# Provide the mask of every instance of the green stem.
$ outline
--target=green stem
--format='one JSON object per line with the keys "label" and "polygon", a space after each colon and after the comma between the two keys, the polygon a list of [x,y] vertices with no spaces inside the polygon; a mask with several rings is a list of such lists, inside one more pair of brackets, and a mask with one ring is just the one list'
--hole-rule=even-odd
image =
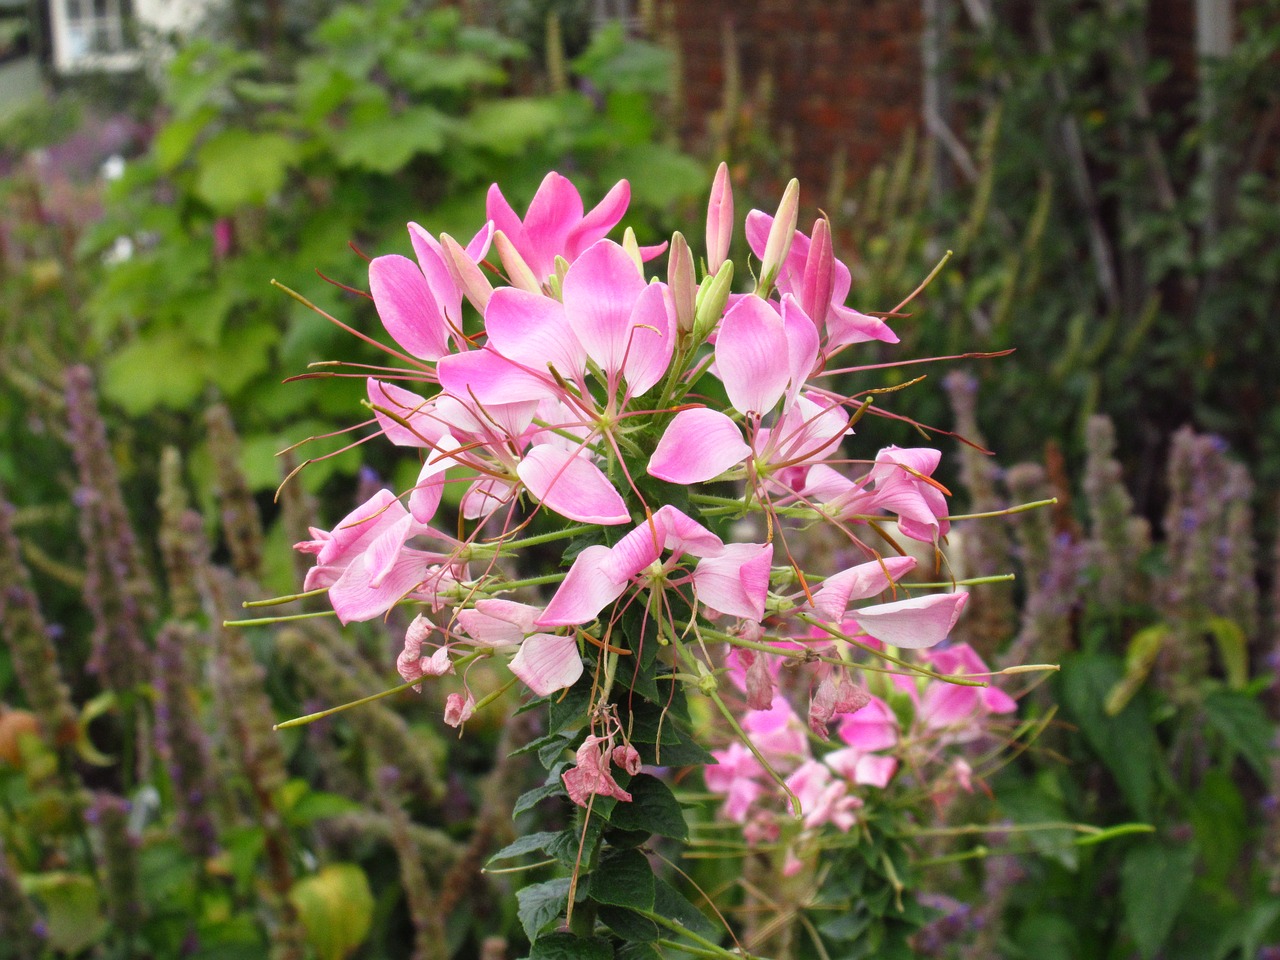
{"label": "green stem", "polygon": [[309,724],[313,722],[336,714],[404,691],[420,684],[423,680],[419,679],[405,683],[393,688],[338,706],[315,713],[285,721],[273,726],[274,730],[285,729]]}
{"label": "green stem", "polygon": [[291,602],[321,595],[328,591],[329,587],[322,587],[316,589],[291,595],[257,600],[243,601],[242,607],[251,608],[281,605]]}
{"label": "green stem", "polygon": [[748,748],[757,760],[775,782],[785,793],[792,803],[794,817],[799,820],[803,814],[800,801],[781,775],[777,772],[746,733],[715,691],[708,689],[706,693],[730,725],[736,735]]}
{"label": "green stem", "polygon": [[562,582],[568,573],[558,573],[517,580],[496,582],[494,586],[503,590],[515,589],[528,586],[535,586]]}
{"label": "green stem", "polygon": [[[692,931],[678,921],[650,910],[638,909],[635,911],[658,925],[687,938],[705,951],[696,955],[720,958],[736,958],[736,960],[761,960],[754,955],[738,950],[728,950]],[[694,952],[688,945],[677,941],[671,942],[675,948],[690,952]]]}
{"label": "green stem", "polygon": [[559,531],[536,535],[516,540],[494,543],[503,552],[510,550],[518,550],[527,547],[562,539],[569,538],[597,529],[596,525],[583,525],[571,526]]}
{"label": "green stem", "polygon": [[243,627],[274,624],[323,617],[331,617],[336,616],[336,612],[332,610],[320,611],[273,617],[239,620],[223,620],[222,627]]}

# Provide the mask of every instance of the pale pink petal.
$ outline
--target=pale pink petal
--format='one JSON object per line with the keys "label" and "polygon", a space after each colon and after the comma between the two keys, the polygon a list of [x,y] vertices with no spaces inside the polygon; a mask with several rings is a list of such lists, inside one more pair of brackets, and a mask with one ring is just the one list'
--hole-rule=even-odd
{"label": "pale pink petal", "polygon": [[833,304],[826,321],[828,336],[826,347],[828,353],[841,346],[857,343],[876,341],[893,344],[899,342],[899,338],[883,319],[870,316],[839,304]]}
{"label": "pale pink petal", "polygon": [[441,358],[437,364],[437,373],[442,387],[458,400],[479,405],[486,409],[502,404],[531,403],[535,406],[541,398],[552,395],[559,389],[543,364],[541,369],[532,369],[487,347]]}
{"label": "pale pink petal", "polygon": [[588,736],[577,752],[575,765],[561,776],[570,800],[585,808],[591,804],[593,795],[608,796],[627,802],[631,801],[631,795],[619,786],[610,772],[608,747],[605,737]]}
{"label": "pale pink petal", "polygon": [[567,575],[537,621],[537,625],[544,627],[575,625],[592,621],[605,606],[618,598],[626,589],[627,579],[615,580],[606,573],[611,557],[611,549],[603,545],[594,545],[586,548],[576,557]]}
{"label": "pale pink petal", "polygon": [[692,576],[695,594],[699,602],[721,614],[758,621],[763,618],[769,582],[773,549],[771,544],[731,543],[719,556],[701,559]]}
{"label": "pale pink petal", "polygon": [[463,517],[469,520],[475,520],[488,516],[500,506],[508,502],[514,494],[513,484],[500,478],[483,476],[473,482],[464,495],[460,504]]}
{"label": "pale pink petal", "polygon": [[456,692],[449,694],[446,698],[444,717],[445,723],[455,728],[459,727],[473,715],[476,704],[470,692],[462,694]]}
{"label": "pale pink petal", "polygon": [[380,587],[382,581],[390,572],[400,557],[402,550],[414,527],[414,517],[405,516],[387,527],[383,531],[365,550],[362,557],[364,567],[368,574],[370,587]]}
{"label": "pale pink petal", "polygon": [[719,537],[678,509],[667,504],[654,513],[653,518],[662,534],[662,542],[665,549],[700,558],[718,556],[725,550],[723,542]]}
{"label": "pale pink petal", "polygon": [[545,377],[549,365],[554,366],[561,376],[568,380],[576,379],[585,368],[586,353],[568,324],[563,305],[551,298],[503,286],[495,291],[485,312],[485,330],[489,337],[488,345],[504,356]]}
{"label": "pale pink petal", "polygon": [[444,317],[419,267],[410,259],[397,255],[376,257],[370,264],[369,273],[371,294],[383,325],[395,341],[409,353],[423,360],[436,360],[448,352]]}
{"label": "pale pink petal", "polygon": [[723,413],[707,408],[694,408],[681,411],[671,420],[655,448],[647,467],[648,474],[672,483],[689,484],[708,481],[740,463],[751,454],[751,448],[743,439],[741,428]]}
{"label": "pale pink petal", "polygon": [[585,251],[570,267],[563,284],[563,302],[569,323],[589,356],[608,374],[621,371],[631,329],[631,315],[637,299],[646,288],[645,281],[638,272],[635,264],[619,244],[602,239]]}
{"label": "pale pink petal", "polygon": [[867,704],[855,713],[845,715],[840,722],[837,733],[840,739],[850,747],[866,752],[890,749],[898,743],[899,736],[897,720],[890,707],[880,698],[872,696]]}
{"label": "pale pink petal", "polygon": [[510,670],[532,691],[540,697],[573,685],[583,673],[583,666],[574,637],[545,634],[535,634],[525,639],[516,655],[509,663]]}
{"label": "pale pink petal", "polygon": [[451,435],[447,434],[441,437],[434,450],[428,453],[409,498],[409,510],[414,520],[425,525],[434,517],[441,501],[448,468],[458,463],[450,454],[461,446]]}
{"label": "pale pink petal", "polygon": [[536,618],[543,612],[540,608],[525,604],[496,598],[486,598],[477,602],[474,609],[465,609],[458,611],[457,618],[466,634],[478,644],[485,646],[496,646],[513,645],[520,643],[526,635],[534,632]]}
{"label": "pale pink petal", "polygon": [[947,637],[957,621],[968,599],[967,591],[923,596],[859,609],[851,613],[861,629],[874,638],[892,646],[911,649],[921,649],[933,646]]}
{"label": "pale pink petal", "polygon": [[858,784],[883,788],[887,787],[898,767],[898,762],[896,758],[890,756],[876,755],[864,755],[858,759],[851,779]]}
{"label": "pale pink petal", "polygon": [[782,312],[787,349],[788,371],[790,382],[786,397],[786,407],[792,407],[816,364],[820,347],[818,331],[813,322],[792,295],[788,294],[783,297]]}
{"label": "pale pink petal", "polygon": [[787,363],[788,345],[782,319],[773,308],[758,297],[748,296],[740,299],[726,314],[720,326],[715,349],[716,372],[723,382],[731,404],[741,413],[767,414],[783,396],[789,380]]}
{"label": "pale pink petal", "polygon": [[623,769],[629,774],[634,776],[640,772],[642,764],[639,752],[629,744],[620,744],[611,751],[612,762]]}
{"label": "pale pink petal", "polygon": [[676,333],[674,306],[667,285],[654,283],[647,286],[637,299],[629,320],[629,341],[626,346],[623,373],[631,394],[635,396],[643,394],[660,381],[666,373],[672,358]]}
{"label": "pale pink petal", "polygon": [[337,581],[329,589],[329,601],[342,624],[371,620],[384,614],[414,590],[427,577],[428,572],[420,556],[403,552],[390,567],[379,571],[377,583],[373,583],[373,572],[369,569],[363,556],[352,562]]}
{"label": "pale pink petal", "polygon": [[586,450],[568,451],[551,444],[541,444],[530,449],[517,467],[517,473],[533,497],[558,514],[579,522],[609,525],[629,522],[631,518],[621,497],[602,471],[590,461]]}
{"label": "pale pink petal", "polygon": [[408,513],[396,496],[388,490],[381,489],[337,524],[331,533],[326,536],[316,558],[317,565],[329,565],[347,560],[361,553],[387,529],[403,519]]}
{"label": "pale pink petal", "polygon": [[[434,444],[448,428],[433,415],[432,402],[393,383],[370,378],[366,382],[369,403],[374,407],[374,414],[380,427],[391,442],[401,446],[429,446]],[[390,417],[384,410],[394,415]]]}
{"label": "pale pink petal", "polygon": [[900,578],[915,567],[916,561],[910,557],[888,557],[847,568],[827,578],[813,594],[813,609],[827,622],[838,623],[843,618],[850,601],[867,599],[893,587]]}

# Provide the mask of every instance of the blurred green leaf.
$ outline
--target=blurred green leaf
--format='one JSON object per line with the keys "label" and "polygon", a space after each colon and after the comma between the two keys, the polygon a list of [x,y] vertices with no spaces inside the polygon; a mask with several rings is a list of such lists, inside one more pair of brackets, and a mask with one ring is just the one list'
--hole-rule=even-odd
{"label": "blurred green leaf", "polygon": [[342,960],[352,954],[368,935],[373,918],[374,900],[364,871],[356,864],[331,864],[324,867],[316,874],[298,880],[288,894],[308,934],[308,938],[320,960]]}
{"label": "blurred green leaf", "polygon": [[1125,858],[1121,875],[1121,898],[1125,911],[1125,925],[1143,958],[1150,960],[1166,941],[1191,887],[1195,857],[1195,848],[1186,845],[1175,847],[1159,842],[1150,842],[1134,847]]}
{"label": "blurred green leaf", "polygon": [[298,156],[299,148],[295,141],[279,133],[257,133],[241,128],[230,128],[221,132],[202,145],[197,154],[196,194],[216,210],[230,212],[245,204],[265,202],[280,190],[290,167]]}
{"label": "blurred green leaf", "polygon": [[101,938],[108,929],[108,922],[102,914],[97,887],[91,877],[67,872],[53,872],[23,876],[22,883],[25,890],[39,899],[45,909],[48,933],[47,941],[53,949],[71,954],[79,953]]}

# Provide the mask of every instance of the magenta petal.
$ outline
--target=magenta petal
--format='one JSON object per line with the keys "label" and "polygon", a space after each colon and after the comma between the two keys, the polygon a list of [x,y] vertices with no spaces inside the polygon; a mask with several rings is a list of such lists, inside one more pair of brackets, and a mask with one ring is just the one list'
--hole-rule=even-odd
{"label": "magenta petal", "polygon": [[614,579],[606,573],[612,550],[603,544],[586,547],[575,559],[566,577],[536,622],[541,627],[575,625],[592,621],[605,606],[618,598],[625,589],[627,581]]}
{"label": "magenta petal", "polygon": [[525,639],[515,657],[510,661],[509,668],[529,689],[539,696],[544,696],[573,685],[583,673],[583,666],[574,637],[545,634],[534,634]]}
{"label": "magenta petal", "polygon": [[655,448],[647,467],[649,475],[672,483],[689,484],[708,481],[740,463],[751,454],[751,449],[744,441],[740,427],[723,413],[706,408],[695,408],[681,411],[672,419]]}
{"label": "magenta petal", "polygon": [[439,305],[432,294],[420,269],[413,261],[397,254],[374,258],[369,267],[370,290],[379,316],[386,330],[397,343],[412,355],[425,360],[435,360],[448,353],[445,322]]}
{"label": "magenta petal", "polygon": [[411,222],[408,226],[408,230],[417,261],[427,282],[429,291],[443,314],[446,324],[446,330],[462,330],[461,306],[462,291],[450,272],[440,242],[419,225]]}
{"label": "magenta petal", "polygon": [[836,624],[842,620],[850,601],[868,599],[890,588],[906,573],[915,567],[916,561],[910,557],[888,557],[881,560],[867,562],[841,571],[827,578],[813,595],[813,608],[823,619]]}
{"label": "magenta petal", "polygon": [[789,380],[788,359],[789,351],[782,319],[769,304],[757,297],[742,297],[726,314],[720,326],[715,349],[716,372],[723,382],[731,404],[741,413],[767,414],[782,397]]}
{"label": "magenta petal", "polygon": [[795,401],[816,365],[820,344],[818,330],[813,321],[792,295],[784,295],[782,313],[788,351],[787,357],[790,382],[785,406],[789,408]]}
{"label": "magenta petal", "polygon": [[564,255],[572,263],[581,252],[606,235],[622,218],[630,202],[630,188],[627,180],[620,180],[593,209],[584,216],[577,225],[571,229],[566,239]]}
{"label": "magenta petal", "polygon": [[517,467],[517,473],[533,497],[560,515],[581,522],[609,525],[629,522],[631,518],[621,497],[602,471],[591,462],[585,449],[571,451],[548,443],[532,447]]}
{"label": "magenta petal", "polygon": [[880,698],[872,696],[867,704],[858,711],[844,715],[838,725],[838,737],[849,746],[866,752],[890,749],[897,744],[899,737],[897,720],[891,708]]}
{"label": "magenta petal", "polygon": [[734,543],[726,546],[721,556],[702,559],[693,573],[694,588],[698,601],[712,610],[728,616],[760,621],[763,617],[770,576],[773,547],[769,544]]}
{"label": "magenta petal", "polygon": [[589,248],[571,265],[563,284],[563,302],[569,323],[589,356],[608,374],[622,370],[631,330],[631,315],[637,299],[647,287],[631,258],[619,244],[603,239]]}
{"label": "magenta petal", "polygon": [[892,646],[911,649],[921,649],[933,646],[947,637],[957,621],[968,599],[967,591],[925,596],[858,609],[851,614],[862,630],[875,639]]}

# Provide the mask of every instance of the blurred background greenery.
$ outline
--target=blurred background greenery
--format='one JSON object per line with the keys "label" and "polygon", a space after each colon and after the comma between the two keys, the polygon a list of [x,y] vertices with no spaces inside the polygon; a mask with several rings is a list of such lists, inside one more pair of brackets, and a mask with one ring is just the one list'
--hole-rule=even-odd
{"label": "blurred background greenery", "polygon": [[[549,168],[570,175],[591,204],[620,177],[632,181],[631,224],[645,243],[679,228],[694,237],[715,163],[729,159],[740,207],[770,207],[790,173],[813,166],[785,80],[751,58],[752,38],[787,30],[766,10],[725,31],[714,109],[698,127],[683,4],[552,0],[443,4],[406,0],[237,0],[207,6],[188,33],[147,30],[141,13],[59,48],[57,15],[129,13],[127,3],[0,6],[0,421],[0,931],[0,957],[520,957],[523,942],[506,879],[476,871],[513,833],[509,807],[529,777],[509,751],[531,735],[506,706],[476,717],[460,741],[441,731],[442,694],[429,689],[280,736],[267,723],[392,686],[398,622],[341,632],[319,620],[232,632],[219,626],[245,599],[292,592],[301,579],[288,546],[406,468],[381,448],[345,450],[341,434],[283,459],[317,458],[275,499],[284,448],[357,420],[361,381],[280,382],[325,358],[376,363],[379,355],[269,284],[273,278],[359,330],[378,330],[362,288],[363,257],[405,248],[404,222],[469,237],[492,181],[521,209]],[[1017,348],[1008,359],[944,363],[929,381],[893,396],[895,410],[995,450],[990,458],[939,435],[958,503],[982,510],[1056,494],[1060,506],[956,542],[965,574],[1017,571],[1018,585],[979,594],[963,637],[996,662],[1062,661],[1062,674],[1021,701],[1046,732],[988,784],[993,795],[949,811],[952,822],[978,826],[941,849],[922,844],[909,884],[930,897],[897,941],[892,902],[869,909],[832,956],[886,955],[890,941],[925,956],[1248,958],[1280,950],[1280,775],[1274,749],[1280,598],[1275,530],[1280,476],[1280,133],[1280,4],[1239,3],[1226,37],[1189,68],[1152,43],[1170,10],[1152,0],[898,3],[902,28],[920,44],[924,119],[872,137],[878,159],[855,179],[841,151],[805,202],[830,216],[862,310],[890,310],[952,249],[953,260],[896,328],[904,346],[864,352],[866,362]],[[1042,824],[1136,822],[1156,831],[1090,847]],[[915,442],[900,423],[866,420],[859,443]],[[917,374],[914,367],[854,374],[861,386],[898,384]],[[697,875],[712,886],[742,866],[719,862]],[[730,887],[719,905],[729,913],[746,895]],[[79,50],[81,69],[51,69]],[[851,79],[877,64],[842,64]]]}

